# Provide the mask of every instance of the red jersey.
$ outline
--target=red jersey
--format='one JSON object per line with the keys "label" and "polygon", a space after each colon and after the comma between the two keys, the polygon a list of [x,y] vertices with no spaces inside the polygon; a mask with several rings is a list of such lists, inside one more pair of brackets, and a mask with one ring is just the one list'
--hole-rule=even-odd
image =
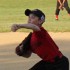
{"label": "red jersey", "polygon": [[31,48],[32,52],[34,52],[36,54],[45,61],[48,61],[53,62],[55,57],[57,56],[61,56],[62,54],[59,50],[58,46],[57,46],[53,40],[48,33],[43,27],[39,28],[42,30],[38,31],[34,31],[32,34],[31,41]]}

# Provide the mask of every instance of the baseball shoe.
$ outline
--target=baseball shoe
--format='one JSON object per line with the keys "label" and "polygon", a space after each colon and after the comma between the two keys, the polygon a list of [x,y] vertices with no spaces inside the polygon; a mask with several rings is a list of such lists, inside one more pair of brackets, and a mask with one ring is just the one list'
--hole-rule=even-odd
{"label": "baseball shoe", "polygon": [[58,16],[57,14],[55,19],[58,20]]}

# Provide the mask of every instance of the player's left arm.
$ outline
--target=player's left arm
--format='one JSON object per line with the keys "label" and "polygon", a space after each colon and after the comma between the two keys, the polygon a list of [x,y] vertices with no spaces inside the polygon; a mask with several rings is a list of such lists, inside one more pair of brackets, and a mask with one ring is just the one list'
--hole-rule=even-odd
{"label": "player's left arm", "polygon": [[64,4],[66,0],[63,0],[63,4]]}

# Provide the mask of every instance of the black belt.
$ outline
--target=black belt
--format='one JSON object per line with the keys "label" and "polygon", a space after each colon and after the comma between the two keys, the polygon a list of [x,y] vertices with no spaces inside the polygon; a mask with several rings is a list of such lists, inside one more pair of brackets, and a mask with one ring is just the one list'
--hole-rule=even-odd
{"label": "black belt", "polygon": [[54,63],[55,62],[59,61],[62,57],[61,58],[58,56],[57,55],[54,59]]}

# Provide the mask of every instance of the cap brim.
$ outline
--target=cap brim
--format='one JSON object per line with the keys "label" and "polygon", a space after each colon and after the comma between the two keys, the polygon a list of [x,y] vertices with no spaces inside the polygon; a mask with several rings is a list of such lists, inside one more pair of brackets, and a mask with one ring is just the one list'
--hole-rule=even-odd
{"label": "cap brim", "polygon": [[30,9],[26,9],[25,11],[25,15],[28,16],[30,15],[32,11]]}

